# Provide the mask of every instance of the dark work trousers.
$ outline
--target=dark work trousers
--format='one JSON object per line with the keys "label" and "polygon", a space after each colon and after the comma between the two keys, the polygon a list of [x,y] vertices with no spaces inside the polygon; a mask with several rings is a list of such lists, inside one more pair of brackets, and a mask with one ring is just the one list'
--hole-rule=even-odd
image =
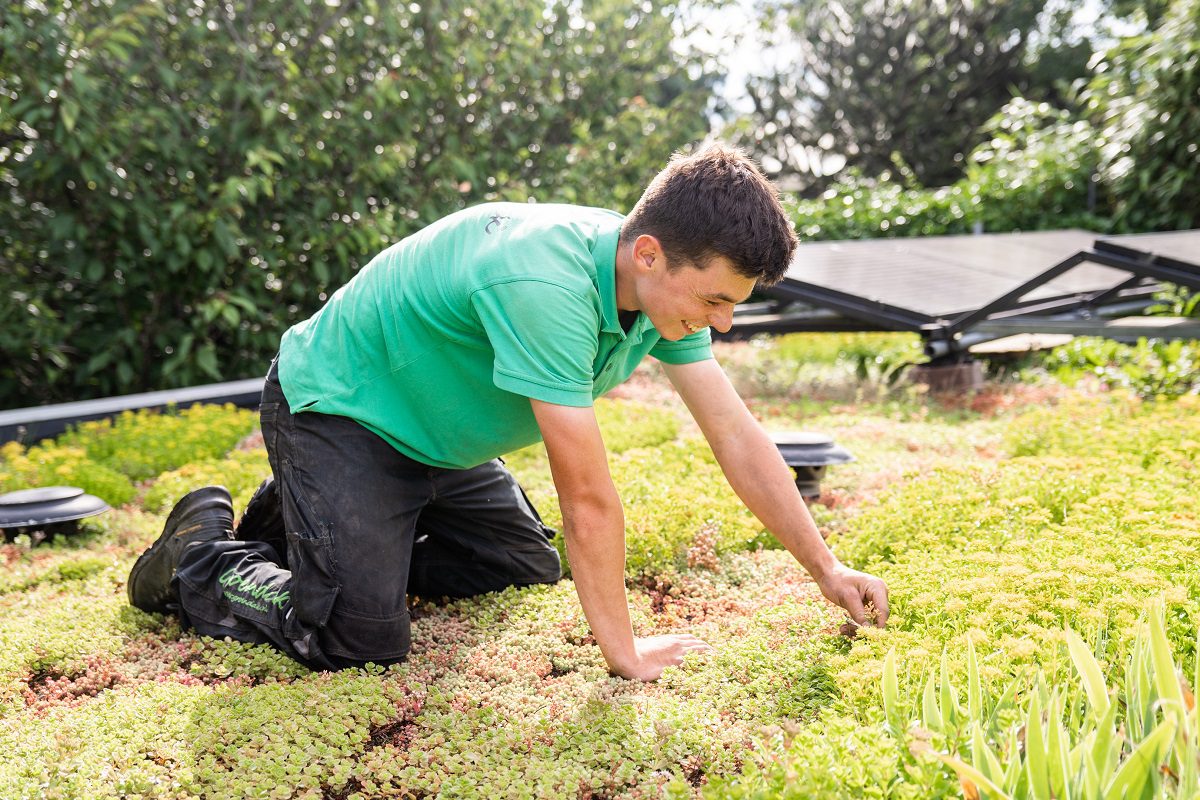
{"label": "dark work trousers", "polygon": [[402,660],[410,649],[410,623],[406,595],[466,597],[512,586],[555,582],[562,576],[558,553],[549,541],[555,531],[545,526],[512,475],[497,460],[466,470],[433,468],[403,456],[379,436],[349,418],[306,412],[293,415],[283,394],[273,364],[265,385],[260,413],[262,430],[281,504],[287,543],[286,567],[269,544],[259,541],[220,541],[197,544],[184,550],[176,574],[184,622],[203,635],[272,645],[314,669],[338,669],[372,662],[383,665]]}

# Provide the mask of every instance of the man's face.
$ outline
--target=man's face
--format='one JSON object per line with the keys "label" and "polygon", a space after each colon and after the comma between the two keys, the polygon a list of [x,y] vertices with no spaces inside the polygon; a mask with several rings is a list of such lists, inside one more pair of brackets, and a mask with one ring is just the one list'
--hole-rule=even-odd
{"label": "man's face", "polygon": [[710,326],[721,332],[730,330],[734,305],[750,296],[756,280],[737,274],[725,257],[714,257],[703,270],[687,262],[676,269],[669,269],[665,257],[660,255],[653,268],[644,272],[638,287],[639,309],[647,315],[664,340],[674,341]]}

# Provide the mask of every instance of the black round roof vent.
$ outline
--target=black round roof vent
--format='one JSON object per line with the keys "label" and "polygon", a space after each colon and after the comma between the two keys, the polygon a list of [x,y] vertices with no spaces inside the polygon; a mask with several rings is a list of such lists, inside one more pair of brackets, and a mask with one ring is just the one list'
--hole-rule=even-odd
{"label": "black round roof vent", "polygon": [[0,529],[42,526],[74,521],[98,514],[109,509],[109,505],[100,498],[87,494],[79,487],[53,486],[20,490],[0,495]]}
{"label": "black round roof vent", "polygon": [[795,473],[797,486],[802,496],[811,500],[820,496],[820,484],[828,465],[852,462],[856,459],[845,449],[834,443],[832,438],[824,434],[809,432],[783,432],[770,434],[785,462]]}

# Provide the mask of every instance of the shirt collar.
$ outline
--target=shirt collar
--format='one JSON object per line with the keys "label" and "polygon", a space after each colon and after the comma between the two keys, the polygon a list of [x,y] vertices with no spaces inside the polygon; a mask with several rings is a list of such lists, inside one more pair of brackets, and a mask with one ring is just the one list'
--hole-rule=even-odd
{"label": "shirt collar", "polygon": [[[616,292],[616,276],[615,261],[620,229],[619,223],[614,229],[599,232],[592,248],[592,253],[596,270],[597,286],[600,295],[602,319],[602,332],[616,334],[622,339],[626,336],[619,322]],[[638,328],[639,324],[635,323],[633,330]]]}

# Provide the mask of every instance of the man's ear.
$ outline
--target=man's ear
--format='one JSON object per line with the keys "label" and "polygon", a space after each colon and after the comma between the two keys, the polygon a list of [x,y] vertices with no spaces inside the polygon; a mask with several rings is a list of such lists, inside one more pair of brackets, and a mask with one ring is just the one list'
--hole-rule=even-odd
{"label": "man's ear", "polygon": [[634,262],[638,269],[648,271],[653,270],[657,264],[660,268],[665,266],[665,255],[661,244],[656,237],[646,234],[641,234],[635,240],[633,246]]}

